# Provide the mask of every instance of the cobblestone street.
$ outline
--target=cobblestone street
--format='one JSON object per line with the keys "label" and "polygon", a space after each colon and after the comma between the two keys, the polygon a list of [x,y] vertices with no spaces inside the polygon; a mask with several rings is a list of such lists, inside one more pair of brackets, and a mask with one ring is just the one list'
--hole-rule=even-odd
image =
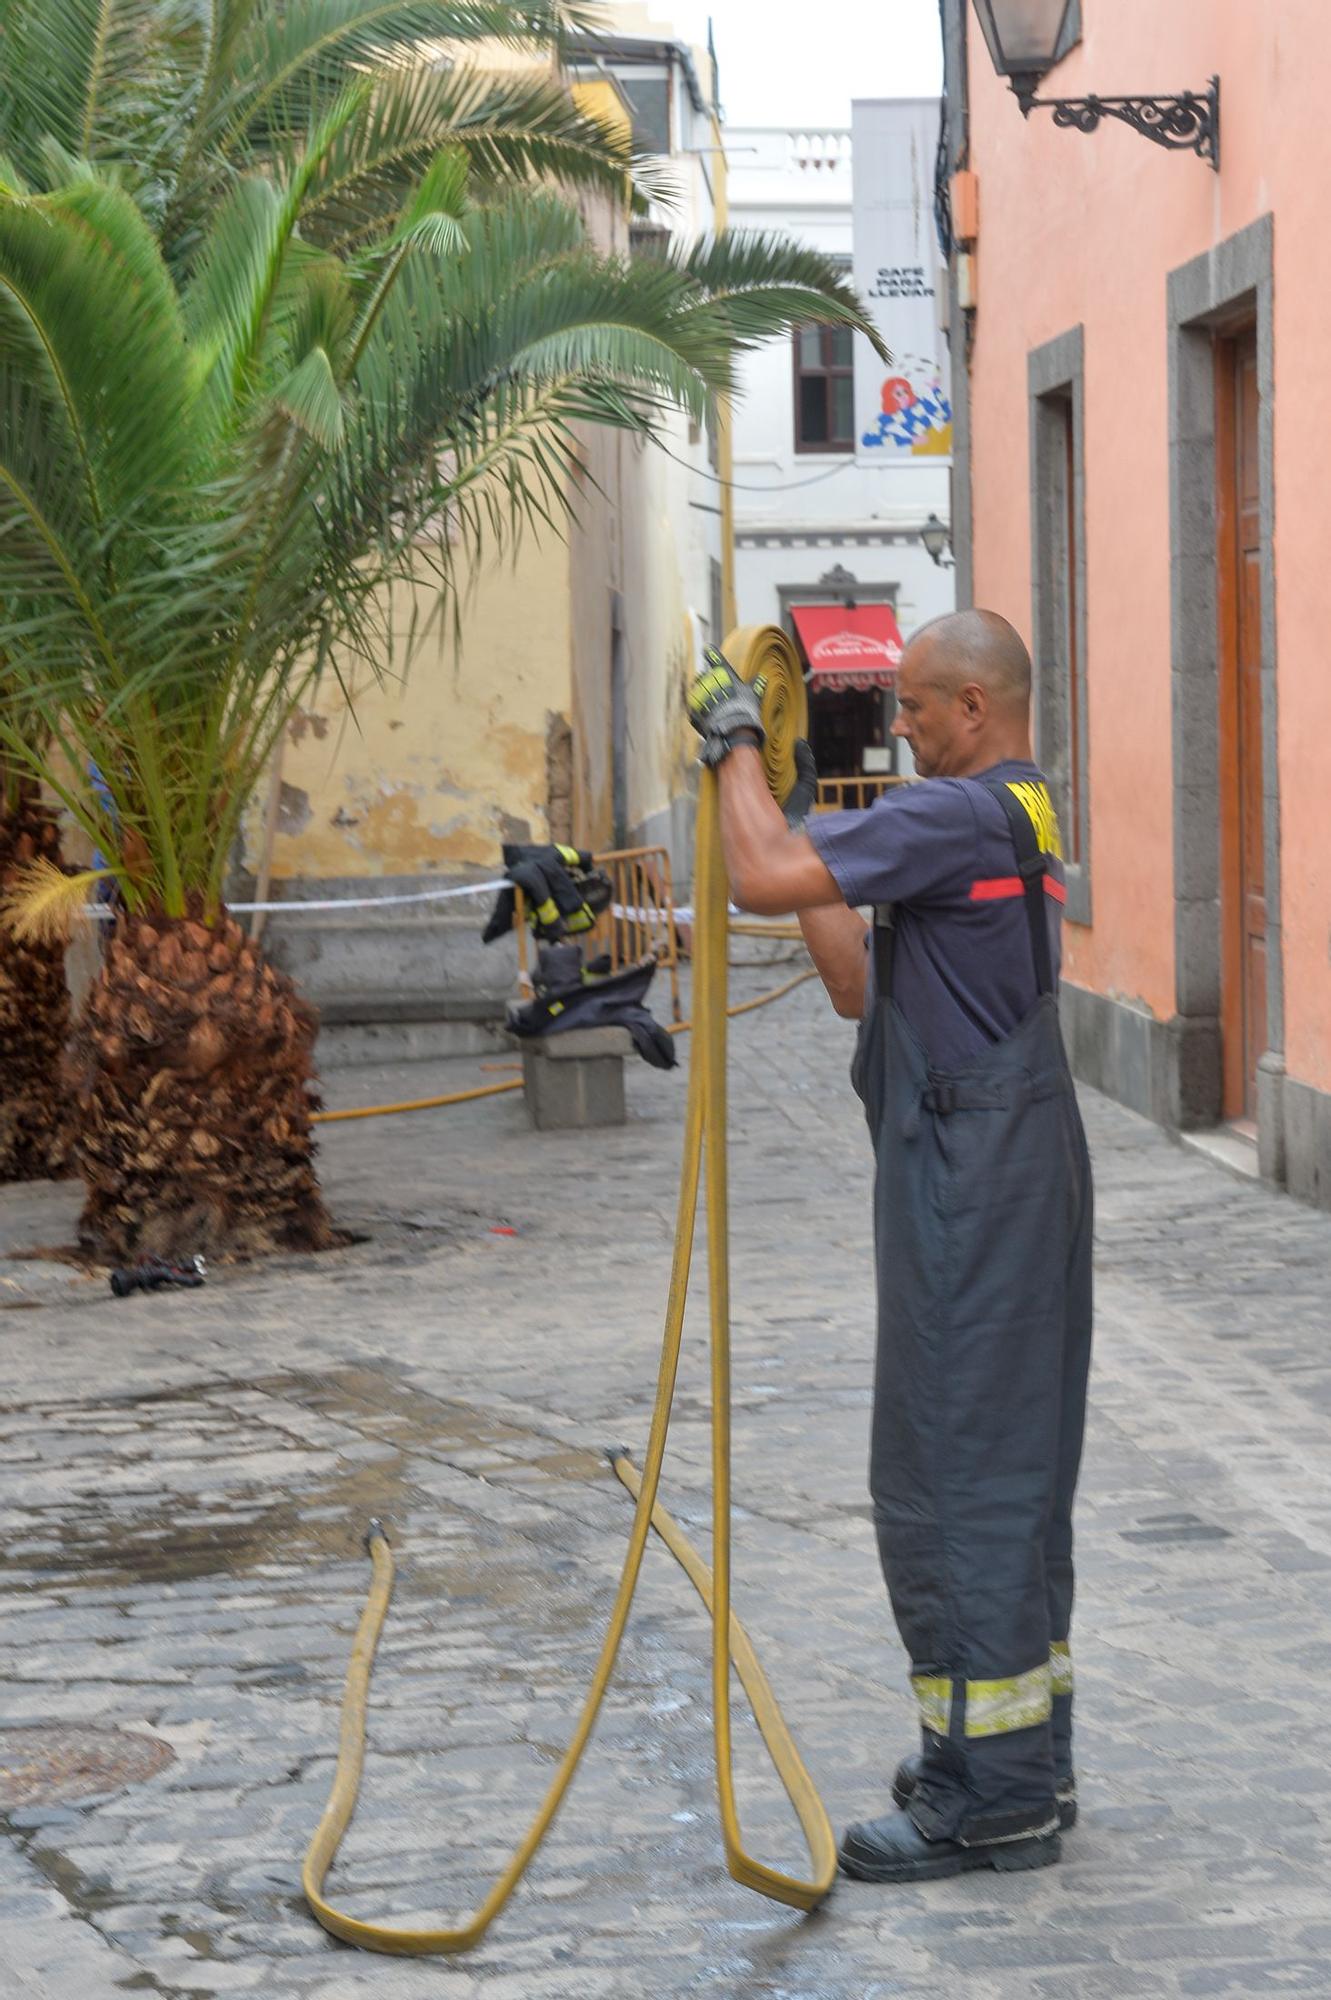
{"label": "cobblestone street", "polygon": [[[7,1730],[77,1724],[114,1764],[125,1732],[167,1747],[80,1801],[22,1803],[22,1770],[0,1824],[0,1959],[5,1993],[98,2000],[124,1993],[332,2000],[595,2000],[711,1994],[754,2000],[1112,2000],[1112,1996],[1331,1994],[1331,1773],[1325,1738],[1331,1617],[1331,1218],[1235,1177],[1092,1092],[1084,1100],[1098,1178],[1098,1345],[1079,1525],[1080,1820],[1056,1869],[893,1890],[843,1883],[812,1920],[756,1899],[725,1876],[712,1780],[707,1626],[687,1581],[653,1544],[608,1706],[574,1791],[526,1881],[479,1950],[455,1962],[368,1958],[331,1942],[304,1911],[298,1869],[331,1781],[343,1672],[368,1573],[359,1540],[372,1513],[389,1521],[400,1570],[376,1672],[363,1803],[329,1887],[357,1915],[451,1922],[474,1907],[523,1830],[569,1734],[612,1595],[631,1506],[600,1457],[604,1442],[645,1439],[670,1258],[685,1080],[633,1065],[628,1126],[601,1136],[532,1135],[517,1095],[447,1111],[329,1127],[322,1158],[336,1218],[363,1240],[323,1257],[214,1272],[205,1290],[112,1300],[103,1278],[13,1252],[71,1242],[77,1196],[65,1186],[0,1193],[1,1722]],[[916,1727],[876,1561],[864,1483],[872,1328],[868,1144],[846,1076],[851,1034],[812,985],[731,1028],[737,1602],[836,1825],[886,1808],[889,1774]],[[709,1482],[705,1313],[694,1306],[666,1468],[665,1502],[705,1546]],[[755,1853],[799,1872],[802,1844],[751,1726],[737,1732],[746,1833]],[[497,1080],[475,1060],[333,1072],[328,1100],[348,1106]],[[735,976],[740,997],[787,976],[769,967]]]}

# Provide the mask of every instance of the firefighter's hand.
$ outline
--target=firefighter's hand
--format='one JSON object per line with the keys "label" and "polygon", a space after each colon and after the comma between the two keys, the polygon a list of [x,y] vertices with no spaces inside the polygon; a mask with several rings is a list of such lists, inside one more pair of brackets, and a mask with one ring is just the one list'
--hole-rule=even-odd
{"label": "firefighter's hand", "polygon": [[687,703],[690,722],[704,740],[700,761],[707,765],[718,766],[740,742],[749,742],[760,749],[766,739],[760,711],[761,689],[744,683],[718,649],[707,648],[704,653],[704,667],[688,692]]}
{"label": "firefighter's hand", "polygon": [[792,831],[800,831],[816,799],[818,784],[818,773],[813,751],[807,740],[799,737],[792,748],[796,774],[791,790],[781,805],[787,824]]}

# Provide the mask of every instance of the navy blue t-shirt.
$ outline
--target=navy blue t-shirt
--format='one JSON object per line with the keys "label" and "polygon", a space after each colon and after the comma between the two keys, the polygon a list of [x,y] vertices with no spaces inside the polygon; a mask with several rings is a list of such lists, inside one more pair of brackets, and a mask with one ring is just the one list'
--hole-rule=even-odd
{"label": "navy blue t-shirt", "polygon": [[972,778],[933,778],[891,790],[866,809],[811,815],[805,828],[850,906],[896,904],[896,938],[893,968],[894,998],[937,1068],[962,1068],[986,1047],[1010,1034],[1034,1005],[1037,990],[1030,934],[1011,831],[1002,805],[985,781],[1008,784],[1031,818],[1041,850],[1050,857],[1046,898],[1054,972],[1058,978],[1065,879],[1058,825],[1043,776],[1034,763],[1007,760]]}

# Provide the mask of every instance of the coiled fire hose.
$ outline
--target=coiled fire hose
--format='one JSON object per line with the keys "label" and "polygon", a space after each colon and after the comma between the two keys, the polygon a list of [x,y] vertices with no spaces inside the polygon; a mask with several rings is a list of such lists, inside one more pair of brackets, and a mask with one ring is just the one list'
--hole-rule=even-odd
{"label": "coiled fire hose", "polygon": [[[675,1242],[653,1414],[641,1473],[622,1447],[608,1453],[615,1472],[637,1502],[619,1584],[595,1670],[571,1740],[538,1811],[510,1861],[472,1917],[454,1928],[407,1929],[356,1919],[325,1900],[322,1887],[356,1807],[364,1754],[366,1710],[373,1658],[393,1587],[393,1557],[383,1527],[373,1522],[366,1540],[374,1575],[351,1655],[342,1710],[337,1768],[328,1802],[305,1859],[301,1883],[311,1910],[324,1929],[350,1944],[381,1952],[414,1955],[467,1950],[481,1939],[518,1884],[564,1800],[599,1713],[628,1619],[649,1532],[653,1527],[685,1569],[712,1618],[712,1700],[716,1770],[726,1865],[735,1881],[783,1904],[808,1912],[826,1898],[835,1877],[835,1844],[826,1811],[800,1756],[746,1633],[731,1609],[730,1356],[726,1109],[727,885],[720,843],[716,775],[701,772],[695,863],[695,1042],[689,1085]],[[680,1353],[699,1189],[705,1159],[711,1337],[713,1562],[710,1570],[657,1499]],[[778,1775],[799,1819],[809,1854],[809,1879],[787,1875],[746,1852],[734,1794],[730,1694],[732,1659]],[[748,627],[733,633],[724,650],[746,682],[764,676],[765,774],[775,797],[784,799],[794,782],[793,745],[806,727],[806,702],[799,662],[791,641],[778,627]]]}

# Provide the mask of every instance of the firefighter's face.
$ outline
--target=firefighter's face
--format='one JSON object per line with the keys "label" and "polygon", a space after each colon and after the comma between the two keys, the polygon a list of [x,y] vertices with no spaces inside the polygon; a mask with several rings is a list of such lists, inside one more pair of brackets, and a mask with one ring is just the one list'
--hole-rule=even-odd
{"label": "firefighter's face", "polygon": [[978,726],[983,720],[983,696],[973,684],[956,685],[957,676],[948,674],[945,663],[935,658],[933,640],[923,636],[905,650],[897,676],[897,711],[891,733],[908,743],[918,774],[925,777],[952,775],[967,764]]}

